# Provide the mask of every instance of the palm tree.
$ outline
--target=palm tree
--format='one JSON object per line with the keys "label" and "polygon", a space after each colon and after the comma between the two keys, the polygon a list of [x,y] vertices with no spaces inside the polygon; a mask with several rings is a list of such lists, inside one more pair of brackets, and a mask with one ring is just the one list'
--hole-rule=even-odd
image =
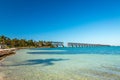
{"label": "palm tree", "polygon": [[18,38],[11,39],[3,35],[1,36],[0,37],[0,44],[5,45],[7,45],[9,47],[44,47],[42,46],[47,47],[55,47],[53,46],[51,41],[37,41],[39,42],[35,41],[31,40],[33,39],[29,40],[21,39],[16,39]]}
{"label": "palm tree", "polygon": [[1,37],[0,35],[0,42],[1,44],[5,44],[6,42],[7,36],[6,38],[3,34]]}
{"label": "palm tree", "polygon": [[35,46],[35,45],[33,40],[28,40],[27,42],[29,47]]}
{"label": "palm tree", "polygon": [[38,44],[39,48],[40,47],[44,46],[44,42],[43,41],[39,41]]}

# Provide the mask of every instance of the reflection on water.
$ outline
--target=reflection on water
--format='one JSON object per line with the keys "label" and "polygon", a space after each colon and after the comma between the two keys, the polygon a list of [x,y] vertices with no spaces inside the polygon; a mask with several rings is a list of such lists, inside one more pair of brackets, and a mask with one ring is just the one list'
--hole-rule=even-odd
{"label": "reflection on water", "polygon": [[16,55],[7,57],[2,63],[2,66],[0,66],[0,77],[4,78],[4,80],[119,80],[120,78],[120,63],[119,65],[120,59],[120,47],[103,47],[99,48],[95,47],[97,48],[55,48],[29,49],[24,49],[17,51],[17,53]]}

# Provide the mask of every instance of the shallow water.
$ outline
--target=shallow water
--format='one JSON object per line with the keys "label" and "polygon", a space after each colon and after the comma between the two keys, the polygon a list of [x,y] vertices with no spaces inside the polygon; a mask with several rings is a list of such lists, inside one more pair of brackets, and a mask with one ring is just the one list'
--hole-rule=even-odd
{"label": "shallow water", "polygon": [[24,49],[17,51],[17,54],[7,57],[6,59],[2,61],[0,68],[0,80],[4,79],[5,80],[120,80],[120,47],[95,47],[93,48],[44,48],[38,49],[40,48],[32,49]]}

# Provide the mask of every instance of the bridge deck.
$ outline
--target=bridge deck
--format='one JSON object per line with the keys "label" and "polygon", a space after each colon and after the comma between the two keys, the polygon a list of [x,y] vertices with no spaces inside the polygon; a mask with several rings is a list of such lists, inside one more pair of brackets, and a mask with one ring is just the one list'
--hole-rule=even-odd
{"label": "bridge deck", "polygon": [[109,46],[111,45],[107,45],[97,44],[93,44],[81,43],[68,43],[68,47],[96,47],[105,46]]}

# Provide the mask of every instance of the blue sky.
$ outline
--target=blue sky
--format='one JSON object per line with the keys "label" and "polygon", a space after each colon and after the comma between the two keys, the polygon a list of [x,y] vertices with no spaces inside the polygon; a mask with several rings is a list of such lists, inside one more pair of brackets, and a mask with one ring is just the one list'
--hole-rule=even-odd
{"label": "blue sky", "polygon": [[12,38],[16,37],[19,38],[31,39],[38,40],[46,40],[70,42],[74,42],[91,43],[111,44],[116,45],[120,45],[120,0],[0,0],[0,33],[1,35],[5,35]]}

